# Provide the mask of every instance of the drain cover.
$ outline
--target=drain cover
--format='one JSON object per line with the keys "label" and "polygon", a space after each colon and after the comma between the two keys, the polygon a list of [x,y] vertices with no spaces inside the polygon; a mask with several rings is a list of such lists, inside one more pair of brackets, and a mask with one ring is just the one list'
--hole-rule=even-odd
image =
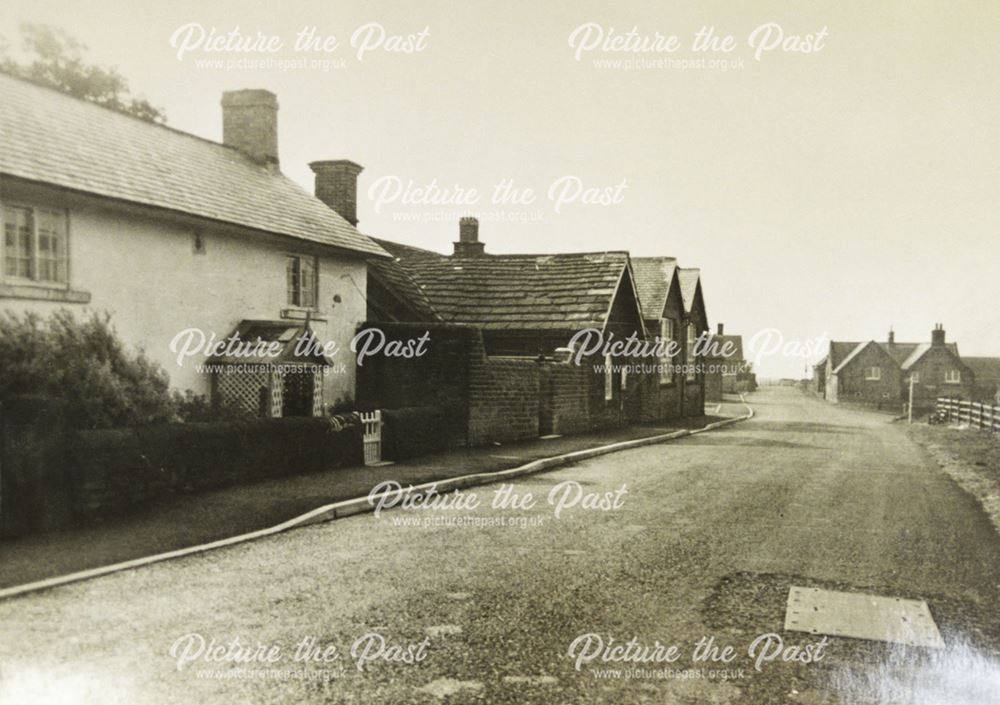
{"label": "drain cover", "polygon": [[915,646],[942,648],[944,643],[927,605],[924,601],[855,593],[848,593],[792,586],[789,591],[784,630],[891,642]]}

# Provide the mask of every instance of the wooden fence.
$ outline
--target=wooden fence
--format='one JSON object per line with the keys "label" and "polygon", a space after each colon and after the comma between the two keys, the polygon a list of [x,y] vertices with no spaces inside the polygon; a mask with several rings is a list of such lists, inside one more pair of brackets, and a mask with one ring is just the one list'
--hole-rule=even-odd
{"label": "wooden fence", "polygon": [[936,410],[946,417],[947,421],[967,424],[973,428],[995,432],[1000,432],[1000,405],[994,405],[951,398],[937,398]]}

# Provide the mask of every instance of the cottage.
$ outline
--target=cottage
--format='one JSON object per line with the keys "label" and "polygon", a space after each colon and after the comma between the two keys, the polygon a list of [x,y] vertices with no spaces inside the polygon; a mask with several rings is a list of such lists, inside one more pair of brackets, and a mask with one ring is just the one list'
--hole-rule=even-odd
{"label": "cottage", "polygon": [[[223,337],[250,321],[268,321],[268,330],[302,328],[309,317],[310,332],[323,341],[339,341],[343,352],[366,312],[367,261],[389,256],[373,241],[357,231],[356,225],[323,202],[323,187],[342,179],[351,162],[315,162],[318,198],[305,191],[279,171],[276,96],[264,90],[240,90],[222,95],[223,140],[221,144],[142,120],[6,75],[0,75],[0,208],[4,235],[0,250],[0,302],[5,310],[46,314],[56,309],[107,311],[124,342],[141,348],[168,371],[172,386],[209,394],[212,378],[200,364],[205,356],[179,360],[171,345],[177,335],[195,329],[205,336]],[[354,397],[355,365],[345,357],[339,374],[326,374],[316,389],[324,404],[345,403]],[[253,405],[262,385],[253,384]]]}
{"label": "cottage", "polygon": [[[627,252],[572,253],[545,255],[495,255],[486,253],[475,218],[462,218],[453,253],[448,255],[377,239],[396,259],[371,264],[369,276],[369,324],[398,329],[430,328],[433,343],[426,359],[406,364],[412,370],[403,374],[398,361],[381,360],[376,367],[362,371],[361,395],[366,405],[397,406],[428,404],[447,408],[452,416],[465,404],[468,444],[531,436],[567,433],[675,417],[682,413],[678,375],[661,385],[659,359],[652,360],[632,351],[608,354],[598,344],[631,340],[638,346],[655,345],[651,339],[664,329],[678,337],[687,318],[675,266],[661,267],[644,285],[659,277],[659,313],[646,317],[636,285],[638,275]],[[702,414],[701,388],[695,379],[695,398],[682,409],[687,414]],[[694,314],[704,320],[698,280],[690,284]],[[672,332],[662,318],[674,320]],[[437,368],[448,364],[447,375]],[[387,386],[385,379],[399,381]]]}
{"label": "cottage", "polygon": [[685,351],[685,364],[684,373],[685,392],[683,410],[685,416],[699,415],[703,412],[705,399],[704,392],[704,376],[705,358],[697,354],[698,350],[696,346],[698,338],[708,332],[708,321],[703,298],[700,271],[694,268],[678,268],[678,277],[685,312],[682,330],[682,338]]}
{"label": "cottage", "polygon": [[937,325],[932,332],[931,343],[898,343],[892,330],[886,342],[869,341],[858,343],[831,342],[824,369],[817,386],[831,402],[857,402],[884,408],[897,408],[909,399],[909,387],[912,379],[914,395],[914,408],[921,410],[932,407],[937,396],[968,396],[971,392],[974,376],[961,359],[955,343],[946,343],[943,326]]}
{"label": "cottage", "polygon": [[[631,378],[622,367],[631,360],[599,355],[589,357],[580,364],[568,360],[564,351],[579,331],[590,329],[607,339],[646,338],[628,254],[624,252],[579,253],[547,255],[490,255],[480,240],[476,218],[461,219],[458,239],[450,256],[378,239],[379,244],[397,258],[396,263],[416,284],[442,322],[474,328],[481,337],[483,352],[493,367],[500,363],[517,366],[521,376],[539,375],[538,434],[567,433],[641,421],[641,397],[638,377]],[[479,389],[488,397],[493,391],[491,384],[504,385],[499,379],[486,374]],[[374,271],[381,285],[390,279],[383,267]],[[404,286],[398,298],[406,298],[407,280],[397,276]],[[489,416],[488,404],[482,403],[478,409]],[[536,372],[528,372],[523,364],[530,361]],[[546,361],[552,363],[561,354],[560,364],[535,364]],[[498,417],[495,425],[502,427],[506,421]]]}
{"label": "cottage", "polygon": [[645,398],[643,406],[648,420],[669,419],[684,415],[684,408],[692,409],[692,404],[684,405],[688,395],[700,400],[702,392],[696,378],[692,381],[685,369],[685,358],[688,315],[699,298],[697,292],[699,284],[688,278],[689,295],[687,307],[681,289],[680,271],[676,259],[668,257],[637,257],[632,259],[638,293],[648,334],[658,336],[661,341],[674,341],[676,354],[672,355],[667,351],[658,361],[658,369],[644,390]]}
{"label": "cottage", "polygon": [[705,363],[706,402],[721,402],[724,394],[738,394],[756,390],[756,379],[750,365],[745,359],[742,335],[725,334],[724,323],[718,323],[716,333],[711,336],[708,342],[708,354]]}

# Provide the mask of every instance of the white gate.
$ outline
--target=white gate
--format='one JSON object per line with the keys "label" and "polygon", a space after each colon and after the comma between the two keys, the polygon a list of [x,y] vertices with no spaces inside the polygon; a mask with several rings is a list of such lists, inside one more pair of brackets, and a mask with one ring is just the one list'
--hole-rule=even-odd
{"label": "white gate", "polygon": [[376,465],[381,463],[382,441],[381,434],[382,422],[380,409],[375,411],[366,413],[361,413],[361,419],[363,423],[363,431],[364,465]]}

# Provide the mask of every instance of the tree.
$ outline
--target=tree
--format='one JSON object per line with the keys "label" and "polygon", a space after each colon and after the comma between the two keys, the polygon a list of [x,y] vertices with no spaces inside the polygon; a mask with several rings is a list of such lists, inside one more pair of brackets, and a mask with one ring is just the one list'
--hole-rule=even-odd
{"label": "tree", "polygon": [[140,352],[132,352],[125,347],[116,334],[107,315],[94,314],[79,321],[68,310],[59,310],[45,320],[33,312],[18,316],[8,311],[0,314],[0,399],[18,395],[37,395],[63,400],[70,425],[79,428],[105,428],[160,423],[176,419],[176,405],[170,394],[168,377],[164,370]]}
{"label": "tree", "polygon": [[166,118],[162,110],[154,106],[144,98],[132,96],[126,79],[113,67],[106,68],[86,63],[84,57],[87,47],[64,31],[47,25],[24,23],[20,29],[22,43],[27,59],[20,63],[7,54],[5,42],[0,43],[0,71],[43,85],[48,86],[82,99],[152,122],[165,122]]}

